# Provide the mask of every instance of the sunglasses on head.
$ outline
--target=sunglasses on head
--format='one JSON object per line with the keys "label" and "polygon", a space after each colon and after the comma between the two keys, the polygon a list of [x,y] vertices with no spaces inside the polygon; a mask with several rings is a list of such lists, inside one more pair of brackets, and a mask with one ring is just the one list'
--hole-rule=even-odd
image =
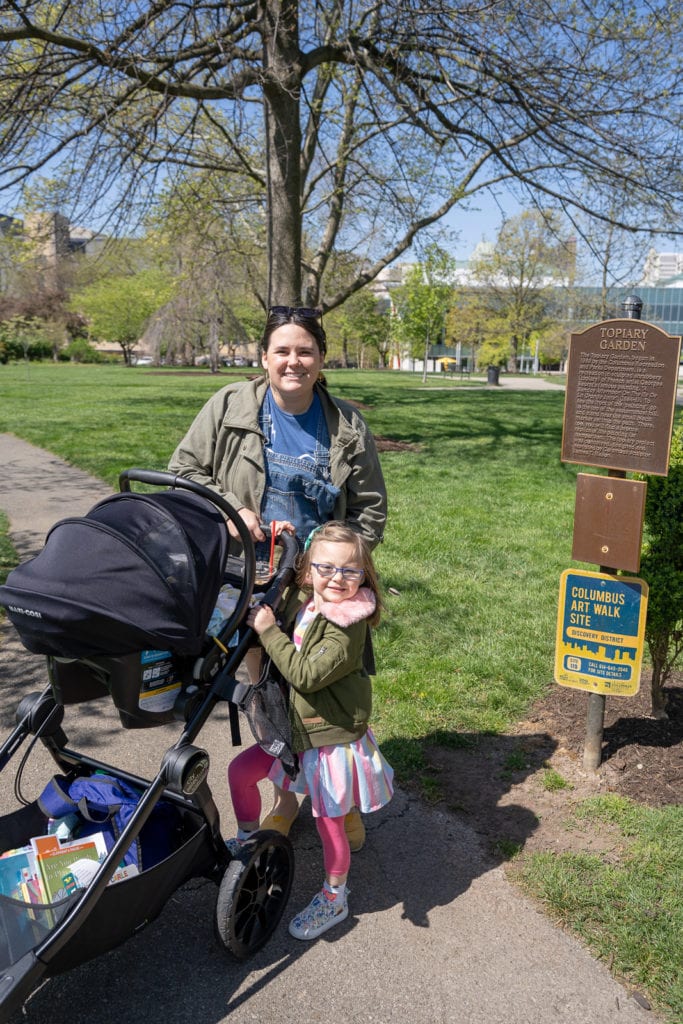
{"label": "sunglasses on head", "polygon": [[295,307],[283,305],[277,305],[269,307],[269,314],[289,316],[297,315],[303,317],[309,317],[321,319],[322,315],[322,310],[306,307]]}

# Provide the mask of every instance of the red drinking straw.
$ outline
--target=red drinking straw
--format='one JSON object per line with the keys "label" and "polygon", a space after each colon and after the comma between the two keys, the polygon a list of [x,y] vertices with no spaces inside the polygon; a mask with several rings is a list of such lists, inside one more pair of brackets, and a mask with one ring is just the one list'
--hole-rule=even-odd
{"label": "red drinking straw", "polygon": [[273,576],[274,566],[274,555],[276,535],[275,531],[276,527],[276,521],[272,520],[270,525],[271,533],[269,568],[269,576]]}

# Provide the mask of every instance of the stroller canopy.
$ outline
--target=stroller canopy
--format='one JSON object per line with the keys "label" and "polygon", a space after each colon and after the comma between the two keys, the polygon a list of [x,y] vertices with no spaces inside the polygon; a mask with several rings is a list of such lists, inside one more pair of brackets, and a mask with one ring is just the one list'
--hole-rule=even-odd
{"label": "stroller canopy", "polygon": [[13,570],[0,590],[0,604],[4,605],[26,648],[33,653],[69,657],[128,654],[145,649],[170,649],[177,654],[199,654],[219,590],[228,549],[228,534],[222,514],[209,500],[190,492],[173,490],[154,494],[127,492],[113,495],[94,506],[85,517],[63,519],[50,529],[42,552]]}

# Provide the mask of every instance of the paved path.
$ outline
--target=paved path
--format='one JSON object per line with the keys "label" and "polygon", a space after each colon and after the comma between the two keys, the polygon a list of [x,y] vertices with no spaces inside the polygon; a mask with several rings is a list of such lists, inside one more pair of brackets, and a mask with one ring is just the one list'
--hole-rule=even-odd
{"label": "paved path", "polygon": [[[308,945],[289,938],[284,922],[266,948],[246,965],[228,961],[213,940],[212,921],[216,891],[210,883],[189,883],[172,896],[158,920],[118,949],[45,984],[11,1024],[115,1024],[142,1019],[148,1024],[251,1024],[255,1021],[277,1024],[638,1024],[655,1020],[576,941],[555,927],[508,883],[503,869],[484,854],[474,833],[457,818],[434,813],[407,793],[399,790],[389,807],[368,818],[368,842],[352,863],[349,920]],[[47,528],[63,516],[82,513],[109,490],[100,482],[10,435],[0,435],[0,507],[9,513],[12,538],[24,557],[40,549]],[[144,775],[155,774],[162,753],[177,737],[177,726],[126,733],[104,701],[67,709],[65,727],[74,749],[95,750],[100,758]],[[9,733],[12,712],[23,692],[44,685],[44,659],[28,655],[8,630],[0,652],[0,726]],[[296,851],[296,875],[290,905],[292,911],[304,906],[321,881],[321,848],[309,815],[303,812],[291,833]],[[225,714],[215,714],[199,738],[213,759],[210,778],[228,835],[233,827],[224,774],[230,753]],[[41,750],[30,758],[22,783],[24,794],[34,798],[53,772]],[[14,810],[13,773],[6,769],[0,789],[0,811]],[[520,819],[533,831],[534,821],[528,810],[519,807]]]}

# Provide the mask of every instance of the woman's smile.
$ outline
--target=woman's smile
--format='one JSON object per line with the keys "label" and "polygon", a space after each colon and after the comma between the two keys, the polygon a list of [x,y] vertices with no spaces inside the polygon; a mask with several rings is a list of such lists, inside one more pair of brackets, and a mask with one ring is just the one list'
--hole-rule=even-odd
{"label": "woman's smile", "polygon": [[267,349],[262,356],[262,365],[267,372],[272,392],[278,405],[286,411],[296,414],[306,411],[312,399],[313,389],[322,365],[322,358],[315,340],[306,330],[296,324],[286,324],[274,331]]}

